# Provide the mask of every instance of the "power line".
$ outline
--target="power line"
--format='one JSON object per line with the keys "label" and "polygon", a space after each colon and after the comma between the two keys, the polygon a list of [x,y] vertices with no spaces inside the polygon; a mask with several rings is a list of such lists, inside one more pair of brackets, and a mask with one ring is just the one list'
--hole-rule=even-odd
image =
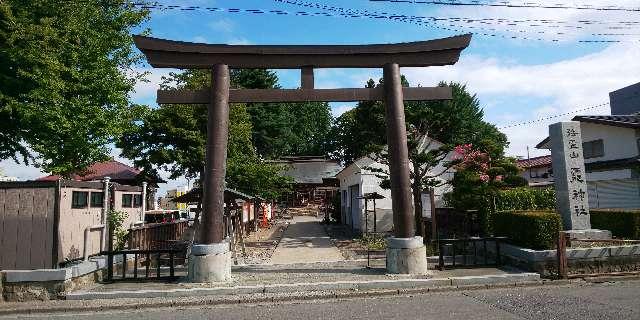
{"label": "power line", "polygon": [[505,129],[515,127],[532,124],[552,119],[569,115],[585,111],[590,110],[601,108],[609,105],[609,101],[601,104],[572,111],[560,114],[558,114],[530,121],[511,124],[506,126],[500,127],[497,129]]}
{"label": "power line", "polygon": [[635,12],[640,12],[640,7],[605,6],[593,6],[585,4],[576,5],[554,4],[546,5],[542,3],[515,3],[503,1],[497,2],[489,2],[469,1],[465,2],[443,1],[411,0],[368,0],[371,2],[381,2],[396,3],[417,4],[438,5],[449,6],[474,6],[493,7],[516,8],[529,8],[552,9],[588,10],[599,11],[612,11]]}
{"label": "power line", "polygon": [[[311,7],[336,13],[339,15],[349,17],[360,17],[378,19],[388,19],[392,21],[414,24],[420,26],[450,31],[460,33],[467,33],[471,29],[478,30],[475,34],[491,37],[497,37],[507,39],[513,39],[543,41],[559,42],[562,40],[558,38],[545,39],[538,34],[549,34],[555,36],[566,36],[569,34],[562,32],[554,32],[538,31],[536,36],[529,35],[530,31],[524,30],[503,30],[492,28],[487,29],[482,27],[468,25],[464,26],[458,25],[451,23],[447,25],[436,24],[431,22],[437,22],[437,19],[449,19],[447,18],[414,16],[382,12],[344,8],[336,6],[331,6],[314,2],[293,0],[273,0],[277,2],[306,7]],[[598,40],[576,40],[580,43],[616,43],[630,41],[628,40]],[[503,35],[502,32],[508,32],[521,34],[516,36]],[[605,36],[605,32],[601,35],[592,32],[591,36]],[[433,18],[433,21],[425,21],[421,18]]]}
{"label": "power line", "polygon": [[[506,39],[514,39],[544,41],[559,42],[561,39],[545,39],[539,36],[529,37],[526,30],[501,30],[493,28],[489,29],[470,25],[462,26],[451,23],[445,26],[434,23],[444,19],[456,20],[459,18],[451,18],[429,17],[411,16],[374,12],[370,12],[366,10],[360,10],[348,9],[332,6],[323,5],[316,3],[299,1],[279,0],[273,0],[277,2],[307,7],[314,7],[325,12],[319,12],[297,11],[292,12],[281,10],[227,8],[200,6],[188,6],[182,5],[164,4],[156,2],[147,3],[143,2],[126,2],[126,4],[149,10],[171,10],[188,12],[189,11],[200,11],[229,13],[265,14],[307,16],[354,18],[385,19],[392,21],[415,24],[424,27],[433,28],[450,31],[458,33],[468,33],[470,29],[478,30],[476,34],[491,37],[498,37]],[[621,40],[577,40],[577,42],[586,43],[611,43],[624,42]],[[608,33],[603,33],[599,34],[593,33],[592,36],[620,36],[620,34]],[[500,33],[505,32],[519,33],[521,35],[515,36],[509,36]],[[554,35],[566,36],[568,34],[561,32],[554,33]],[[431,18],[433,21],[424,21],[423,18]],[[545,34],[545,31],[539,31],[538,34]],[[628,32],[627,36],[632,34]]]}

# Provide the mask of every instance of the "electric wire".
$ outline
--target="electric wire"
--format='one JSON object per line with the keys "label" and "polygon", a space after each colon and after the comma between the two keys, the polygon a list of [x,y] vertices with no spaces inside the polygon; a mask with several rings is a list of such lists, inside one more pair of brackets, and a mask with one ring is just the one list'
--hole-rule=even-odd
{"label": "electric wire", "polygon": [[584,4],[571,5],[561,4],[549,4],[525,2],[526,3],[516,3],[504,1],[491,2],[469,1],[464,1],[460,2],[454,1],[447,1],[437,0],[433,1],[423,0],[368,0],[371,2],[382,2],[393,3],[414,4],[438,5],[447,6],[472,6],[493,7],[516,8],[528,8],[551,9],[561,9],[604,11],[606,11],[640,12],[640,7],[605,6],[595,6]]}

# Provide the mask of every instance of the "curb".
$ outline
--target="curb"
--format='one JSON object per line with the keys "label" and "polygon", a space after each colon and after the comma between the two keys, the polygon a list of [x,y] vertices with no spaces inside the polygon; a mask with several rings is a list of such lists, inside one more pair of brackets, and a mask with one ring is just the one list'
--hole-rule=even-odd
{"label": "curb", "polygon": [[457,277],[428,279],[404,279],[361,281],[349,281],[281,284],[267,285],[205,288],[182,288],[166,290],[143,290],[98,292],[82,291],[66,294],[66,300],[92,300],[126,298],[171,298],[250,294],[273,294],[312,291],[345,291],[421,289],[439,287],[453,287],[478,285],[515,284],[524,282],[541,281],[538,273],[521,273],[514,274]]}
{"label": "curb", "polygon": [[130,301],[117,305],[91,306],[87,305],[54,307],[50,308],[8,309],[0,310],[0,316],[46,314],[77,312],[123,311],[155,308],[178,307],[213,306],[270,303],[321,300],[381,297],[390,297],[398,295],[407,295],[475,290],[521,287],[533,287],[571,284],[571,281],[563,280],[550,281],[546,280],[538,280],[534,281],[509,282],[489,284],[481,284],[450,286],[400,289],[356,290],[336,292],[328,291],[317,291],[301,292],[297,295],[259,294],[238,297],[218,296],[203,300],[168,300],[153,302],[130,303]]}

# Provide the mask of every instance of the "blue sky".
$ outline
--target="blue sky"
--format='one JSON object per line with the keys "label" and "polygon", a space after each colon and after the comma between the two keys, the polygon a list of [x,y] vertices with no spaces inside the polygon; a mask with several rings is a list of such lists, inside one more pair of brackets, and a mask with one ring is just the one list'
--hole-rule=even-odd
{"label": "blue sky", "polygon": [[[411,24],[384,18],[376,19],[294,15],[301,10],[310,13],[336,12],[300,6],[274,0],[208,0],[176,1],[158,0],[164,4],[223,8],[215,12],[204,10],[153,10],[150,21],[145,25],[154,37],[197,42],[237,44],[358,44],[418,41],[467,33],[489,33],[495,36],[476,35],[456,66],[402,69],[412,85],[433,86],[442,80],[466,83],[469,90],[477,94],[485,111],[485,119],[500,127],[597,105],[608,101],[608,92],[640,81],[640,23],[619,24],[620,21],[640,22],[640,12],[605,12],[585,10],[516,9],[510,8],[460,7],[402,3],[372,2],[365,0],[338,1],[334,0],[306,1],[348,9],[440,18],[465,17],[466,21],[439,21],[428,26]],[[508,153],[515,156],[525,156],[529,145],[533,156],[545,153],[532,149],[536,143],[546,137],[548,124],[573,117],[565,116],[533,124],[504,129],[511,142]],[[316,86],[321,88],[362,87],[368,78],[379,79],[382,71],[374,69],[325,69],[316,71]],[[139,84],[131,97],[132,102],[155,105],[155,91],[162,75],[171,70],[156,70],[141,64],[138,71],[151,71],[148,82]],[[0,166],[8,175],[31,180],[43,174],[37,169],[2,160]],[[299,87],[299,71],[278,71],[283,88]],[[594,5],[638,6],[638,0],[615,1],[609,0],[578,0],[565,3],[587,3]],[[227,9],[243,9],[282,10],[290,14],[261,14],[241,12],[233,13]],[[331,108],[336,116],[354,106],[348,103],[334,103]],[[493,20],[486,24],[468,18],[499,18],[529,22],[510,23]],[[620,43],[581,43],[577,41],[595,39],[620,40]],[[609,112],[608,106],[589,110],[580,114],[603,114]],[[592,36],[594,34],[615,32],[623,36]],[[577,21],[591,20],[599,23],[585,25]],[[541,3],[557,3],[557,0],[540,0]],[[539,19],[554,20],[544,24]],[[526,40],[522,38],[539,38],[543,40]],[[305,1],[289,0],[300,4]]]}

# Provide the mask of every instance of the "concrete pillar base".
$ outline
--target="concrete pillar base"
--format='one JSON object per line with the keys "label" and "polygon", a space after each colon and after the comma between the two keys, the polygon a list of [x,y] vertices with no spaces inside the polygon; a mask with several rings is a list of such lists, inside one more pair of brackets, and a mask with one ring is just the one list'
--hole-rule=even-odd
{"label": "concrete pillar base", "polygon": [[190,282],[202,283],[225,282],[231,280],[231,274],[232,258],[228,240],[221,243],[205,245],[201,244],[193,245],[191,250],[191,254],[189,258],[188,277]]}
{"label": "concrete pillar base", "polygon": [[422,237],[417,236],[412,238],[389,238],[387,242],[386,257],[386,264],[387,272],[397,274],[402,274],[425,275],[429,273],[427,266],[426,248],[424,246]]}

